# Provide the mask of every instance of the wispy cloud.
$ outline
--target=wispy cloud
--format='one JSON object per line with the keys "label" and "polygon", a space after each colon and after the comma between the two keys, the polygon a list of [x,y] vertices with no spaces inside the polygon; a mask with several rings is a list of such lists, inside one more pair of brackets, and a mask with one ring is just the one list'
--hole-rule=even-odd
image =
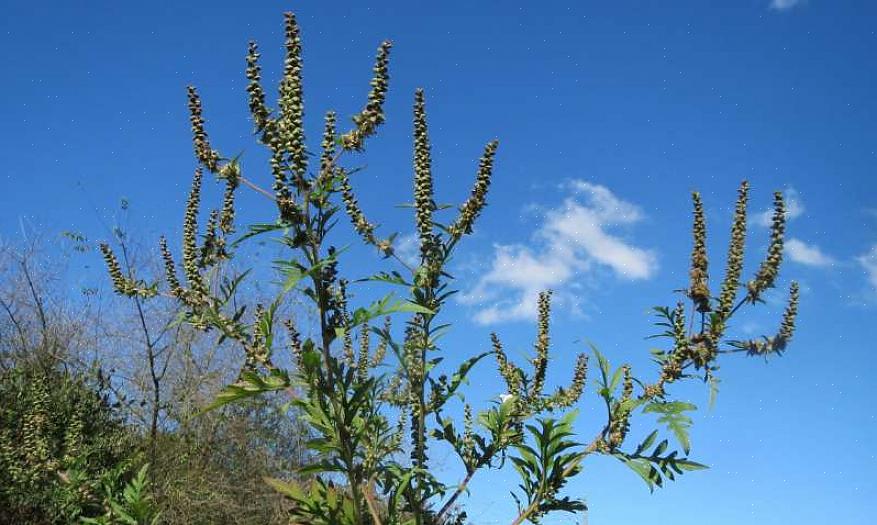
{"label": "wispy cloud", "polygon": [[834,265],[835,259],[826,254],[817,246],[808,244],[796,238],[790,238],[785,243],[785,252],[791,261],[810,266],[823,267]]}
{"label": "wispy cloud", "polygon": [[564,188],[570,193],[560,206],[546,211],[529,245],[498,245],[488,268],[471,292],[461,296],[460,301],[480,307],[474,319],[483,324],[501,321],[527,319],[536,316],[536,297],[540,291],[551,289],[556,292],[557,302],[575,308],[577,304],[570,292],[579,276],[600,267],[606,268],[622,279],[631,280],[648,279],[658,270],[656,256],[652,251],[635,246],[614,233],[617,228],[639,222],[643,215],[638,207],[615,196],[608,188],[576,179]]}
{"label": "wispy cloud", "polygon": [[877,244],[872,246],[870,251],[858,257],[857,258],[857,262],[865,269],[869,282],[877,292]]}
{"label": "wispy cloud", "polygon": [[[788,188],[784,193],[786,209],[786,219],[791,220],[801,216],[805,210],[803,203],[798,192],[793,188]],[[754,219],[754,224],[765,227],[769,227],[772,223],[774,213],[773,209],[767,209],[756,215]]]}
{"label": "wispy cloud", "polygon": [[771,0],[770,8],[779,11],[790,9],[794,7],[803,3],[803,0]]}
{"label": "wispy cloud", "polygon": [[414,234],[404,234],[395,239],[393,247],[395,255],[397,256],[407,264],[413,267],[419,266],[420,250],[418,237]]}

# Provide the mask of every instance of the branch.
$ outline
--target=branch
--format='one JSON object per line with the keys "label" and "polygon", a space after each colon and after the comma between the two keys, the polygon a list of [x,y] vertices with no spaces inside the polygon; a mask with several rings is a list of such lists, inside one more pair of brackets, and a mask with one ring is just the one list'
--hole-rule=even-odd
{"label": "branch", "polygon": [[276,202],[275,196],[270,192],[262,188],[243,176],[239,174],[238,180],[245,185],[249,187],[258,193],[266,197],[273,202]]}
{"label": "branch", "polygon": [[437,515],[436,520],[437,523],[442,523],[442,519],[451,509],[453,505],[462,493],[466,490],[468,485],[478,470],[472,469],[466,476],[459,485],[451,497],[441,509]]}

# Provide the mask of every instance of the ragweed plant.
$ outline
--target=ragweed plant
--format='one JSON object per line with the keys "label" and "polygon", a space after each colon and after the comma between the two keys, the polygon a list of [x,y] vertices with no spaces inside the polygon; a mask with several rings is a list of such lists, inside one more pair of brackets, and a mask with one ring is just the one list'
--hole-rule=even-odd
{"label": "ragweed plant", "polygon": [[[671,397],[671,384],[697,377],[715,386],[719,355],[738,351],[761,356],[783,352],[793,333],[799,292],[795,284],[778,334],[753,341],[730,340],[726,334],[731,318],[745,305],[761,302],[764,292],[775,285],[781,261],[785,216],[782,195],[778,194],[769,253],[751,282],[742,282],[748,185],[741,186],[735,211],[725,274],[716,297],[711,293],[704,210],[699,194],[694,194],[694,238],[689,283],[676,307],[655,308],[668,346],[653,353],[658,373],[648,379],[626,364],[614,368],[595,348],[597,394],[606,406],[606,417],[589,443],[578,442],[573,431],[574,410],[559,418],[551,415],[574,408],[585,391],[589,362],[586,352],[577,357],[570,384],[549,391],[551,292],[539,295],[537,334],[529,366],[517,366],[506,354],[499,334],[492,334],[489,349],[446,369],[442,336],[450,327],[440,319],[454,290],[448,263],[485,208],[499,142],[485,144],[469,197],[456,208],[436,202],[425,92],[417,89],[413,103],[413,212],[419,255],[414,266],[396,257],[395,233],[384,235],[356,197],[348,155],[362,153],[385,120],[384,104],[388,89],[390,42],[379,45],[367,101],[345,129],[333,111],[326,112],[317,165],[305,140],[300,31],[293,14],[285,15],[286,54],[276,110],[268,106],[256,44],[250,42],[246,58],[247,89],[255,136],[269,151],[270,190],[245,176],[238,158],[225,156],[210,143],[198,90],[188,89],[194,149],[198,162],[184,216],[180,264],[162,239],[160,246],[166,269],[167,288],[123,274],[109,246],[103,249],[113,283],[119,294],[149,297],[162,292],[176,298],[184,308],[183,322],[237,344],[246,356],[238,380],[224,389],[212,406],[271,391],[287,391],[302,420],[309,426],[314,460],[293,480],[267,480],[290,500],[292,523],[375,525],[461,523],[466,519],[460,500],[476,473],[510,464],[521,476],[514,524],[537,521],[550,512],[584,510],[584,502],[560,494],[569,479],[581,473],[583,461],[593,453],[614,456],[639,474],[652,488],[702,465],[688,458],[691,404]],[[236,300],[236,291],[251,274],[227,275],[219,272],[249,238],[274,234],[289,256],[273,263],[281,283],[272,302],[248,307]],[[342,251],[336,245],[339,214],[346,214],[354,232],[391,267],[356,283],[342,276]],[[474,366],[491,356],[507,388],[491,406],[478,410],[466,402],[462,387]],[[235,238],[234,198],[239,187],[251,188],[276,207],[276,222],[251,225]],[[204,169],[226,184],[221,206],[210,213],[204,233],[198,227]],[[441,442],[455,452],[465,473],[462,480],[440,480],[433,474],[430,451]],[[653,413],[678,444],[678,451],[656,429],[638,444],[628,445],[632,417]],[[279,314],[286,295],[296,292],[308,297],[316,313],[316,327]],[[367,305],[352,305],[352,286],[395,286],[404,296],[391,293]],[[278,366],[280,351],[288,351],[292,368]],[[460,398],[462,418],[448,415]]]}

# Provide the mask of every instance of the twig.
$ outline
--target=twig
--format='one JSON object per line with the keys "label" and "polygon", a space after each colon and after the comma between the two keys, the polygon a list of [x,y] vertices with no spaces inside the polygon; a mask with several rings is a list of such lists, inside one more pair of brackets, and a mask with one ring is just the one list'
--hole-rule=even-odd
{"label": "twig", "polygon": [[252,182],[248,179],[242,176],[239,176],[239,181],[272,201],[276,201],[275,196],[271,193]]}

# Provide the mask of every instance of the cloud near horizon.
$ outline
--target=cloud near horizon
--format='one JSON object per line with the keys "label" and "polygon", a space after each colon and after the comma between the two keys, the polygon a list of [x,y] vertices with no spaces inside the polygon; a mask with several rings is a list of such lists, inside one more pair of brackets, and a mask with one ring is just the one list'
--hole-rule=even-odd
{"label": "cloud near horizon", "polygon": [[471,292],[459,296],[462,303],[475,305],[479,309],[473,318],[480,324],[535,318],[538,293],[551,288],[555,293],[556,303],[576,310],[578,305],[571,291],[580,279],[574,279],[598,268],[606,268],[623,280],[639,280],[651,278],[657,270],[657,259],[653,251],[635,246],[614,233],[616,228],[634,224],[642,220],[642,213],[637,206],[618,198],[606,187],[580,180],[574,180],[563,187],[570,193],[558,207],[546,210],[530,244],[496,245],[490,265]]}

